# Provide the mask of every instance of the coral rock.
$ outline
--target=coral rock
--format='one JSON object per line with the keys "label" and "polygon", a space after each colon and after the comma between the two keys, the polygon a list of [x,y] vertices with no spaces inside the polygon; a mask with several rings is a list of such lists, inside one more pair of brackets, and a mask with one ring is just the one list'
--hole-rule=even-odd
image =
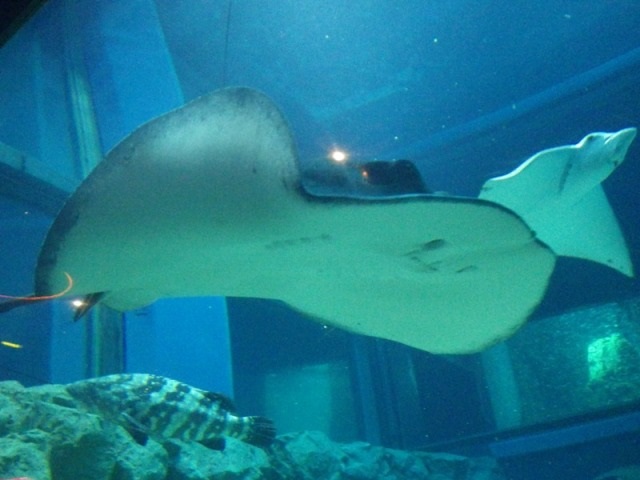
{"label": "coral rock", "polygon": [[125,429],[93,414],[83,412],[66,392],[64,386],[54,385],[26,388],[15,382],[0,382],[0,478],[29,477],[41,480],[259,480],[503,480],[493,459],[473,459],[452,455],[394,450],[361,442],[342,444],[334,443],[321,432],[303,432],[280,435],[269,449],[265,450],[233,439],[228,439],[225,451],[212,450],[198,443],[175,441],[160,443],[150,439],[144,446],[137,443]]}

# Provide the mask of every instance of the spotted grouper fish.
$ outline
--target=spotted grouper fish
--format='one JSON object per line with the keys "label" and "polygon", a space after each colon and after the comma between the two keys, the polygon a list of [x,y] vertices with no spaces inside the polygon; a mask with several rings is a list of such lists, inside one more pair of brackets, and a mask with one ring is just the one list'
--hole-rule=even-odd
{"label": "spotted grouper fish", "polygon": [[271,420],[258,416],[239,417],[233,414],[235,410],[231,400],[220,394],[205,391],[165,377],[148,374],[116,374],[81,381],[67,385],[66,390],[86,409],[124,427],[141,444],[149,437],[161,442],[174,439],[199,442],[211,448],[223,450],[225,437],[232,437],[254,445],[265,447],[271,444],[275,436],[275,429]]}

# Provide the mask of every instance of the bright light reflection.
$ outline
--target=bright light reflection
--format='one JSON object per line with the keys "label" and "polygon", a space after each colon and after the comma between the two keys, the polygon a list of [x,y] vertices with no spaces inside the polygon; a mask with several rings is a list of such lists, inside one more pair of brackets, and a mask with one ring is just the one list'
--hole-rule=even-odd
{"label": "bright light reflection", "polygon": [[333,149],[329,154],[329,158],[333,161],[339,163],[343,163],[348,160],[348,154],[344,151],[337,149]]}
{"label": "bright light reflection", "polygon": [[76,299],[71,302],[72,307],[79,308],[84,305],[84,303],[83,301],[79,299]]}

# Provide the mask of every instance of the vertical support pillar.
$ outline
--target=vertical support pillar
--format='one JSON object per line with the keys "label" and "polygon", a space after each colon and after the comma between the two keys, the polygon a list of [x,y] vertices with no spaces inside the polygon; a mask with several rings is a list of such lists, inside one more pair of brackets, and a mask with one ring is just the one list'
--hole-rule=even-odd
{"label": "vertical support pillar", "polygon": [[106,307],[97,305],[90,314],[90,318],[86,319],[87,324],[86,361],[87,370],[86,377],[95,377],[115,373],[121,373],[124,369],[124,339],[122,314]]}
{"label": "vertical support pillar", "polygon": [[372,343],[376,341],[372,338],[356,335],[351,338],[351,354],[352,374],[354,389],[354,393],[358,406],[361,435],[368,442],[375,444],[381,444],[380,421],[378,411],[379,406],[376,399],[371,360],[371,349]]}
{"label": "vertical support pillar", "polygon": [[481,353],[481,359],[485,378],[488,389],[496,427],[500,430],[517,427],[521,424],[522,416],[519,394],[507,344],[502,342]]}

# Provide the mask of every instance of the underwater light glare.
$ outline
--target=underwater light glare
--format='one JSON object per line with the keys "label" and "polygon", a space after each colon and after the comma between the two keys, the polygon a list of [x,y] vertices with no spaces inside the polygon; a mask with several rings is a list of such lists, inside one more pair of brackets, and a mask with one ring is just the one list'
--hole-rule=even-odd
{"label": "underwater light glare", "polygon": [[71,304],[74,308],[79,308],[83,306],[84,304],[84,302],[83,301],[79,299],[76,299],[72,301]]}
{"label": "underwater light glare", "polygon": [[348,159],[348,155],[345,151],[338,149],[333,149],[329,154],[329,159],[337,163],[343,163],[347,161]]}

